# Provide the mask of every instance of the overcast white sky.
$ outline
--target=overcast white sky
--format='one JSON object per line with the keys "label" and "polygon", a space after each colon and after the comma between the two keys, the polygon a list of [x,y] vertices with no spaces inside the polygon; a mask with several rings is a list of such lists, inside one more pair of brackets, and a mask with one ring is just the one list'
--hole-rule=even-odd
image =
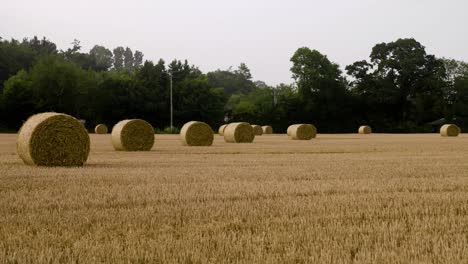
{"label": "overcast white sky", "polygon": [[88,51],[96,43],[112,49],[119,45],[141,50],[147,59],[155,61],[161,58],[167,61],[177,58],[187,60],[204,71],[223,69],[245,62],[250,68],[255,79],[264,81],[271,85],[291,82],[290,64],[289,59],[297,48],[304,46],[319,50],[343,67],[357,60],[367,59],[372,47],[377,43],[390,41],[405,37],[413,37],[426,46],[429,53],[468,61],[468,0],[395,0],[391,1],[375,0],[245,0],[133,0],[0,0],[0,37],[20,39],[36,35],[45,36],[57,44],[60,49],[67,49],[75,38],[81,41],[84,51]]}

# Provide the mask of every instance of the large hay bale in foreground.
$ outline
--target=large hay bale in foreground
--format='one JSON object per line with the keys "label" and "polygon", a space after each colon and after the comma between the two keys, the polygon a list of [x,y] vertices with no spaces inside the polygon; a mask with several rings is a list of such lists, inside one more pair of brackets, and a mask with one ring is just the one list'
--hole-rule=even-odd
{"label": "large hay bale in foreground", "polygon": [[17,153],[25,163],[29,165],[50,166],[83,166],[87,160],[90,150],[90,139],[88,133],[80,121],[73,117],[68,115],[59,113],[48,112],[31,116],[23,125],[19,132],[17,140]]}
{"label": "large hay bale in foreground", "polygon": [[312,124],[296,124],[288,127],[287,132],[288,135],[291,139],[296,140],[309,140],[316,137],[317,130],[316,129]]}
{"label": "large hay bale in foreground", "polygon": [[214,137],[214,133],[210,126],[203,122],[196,121],[192,121],[185,124],[182,128],[180,134],[182,141],[183,145],[190,146],[211,146],[213,142]]}
{"label": "large hay bale in foreground", "polygon": [[238,123],[232,123],[227,126],[224,131],[224,138],[226,142],[231,143],[252,143],[255,137],[254,132],[252,126],[248,123],[244,122],[240,122]]}
{"label": "large hay bale in foreground", "polygon": [[113,127],[111,136],[113,145],[116,150],[123,151],[150,151],[154,144],[154,128],[147,122],[143,120],[139,119],[122,120]]}
{"label": "large hay bale in foreground", "polygon": [[106,125],[104,124],[98,124],[95,128],[95,130],[94,128],[96,134],[106,134],[108,133],[108,129]]}
{"label": "large hay bale in foreground", "polygon": [[273,130],[271,126],[262,126],[263,134],[273,134]]}
{"label": "large hay bale in foreground", "polygon": [[228,124],[227,124],[220,126],[218,130],[218,134],[222,136],[224,136],[224,131]]}
{"label": "large hay bale in foreground", "polygon": [[461,130],[457,125],[451,124],[445,124],[440,128],[440,132],[441,136],[448,137],[454,137],[458,136],[461,132]]}
{"label": "large hay bale in foreground", "polygon": [[360,126],[358,130],[358,133],[361,134],[371,134],[372,132],[372,130],[370,126]]}
{"label": "large hay bale in foreground", "polygon": [[263,134],[263,130],[261,126],[257,125],[251,125],[255,136],[261,136]]}

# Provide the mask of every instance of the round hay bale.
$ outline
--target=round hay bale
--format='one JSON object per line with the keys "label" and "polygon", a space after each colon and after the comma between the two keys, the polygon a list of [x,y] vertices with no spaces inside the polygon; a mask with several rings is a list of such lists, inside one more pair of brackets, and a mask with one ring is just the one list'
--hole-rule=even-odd
{"label": "round hay bale", "polygon": [[458,136],[461,132],[461,130],[457,125],[451,124],[445,124],[440,128],[440,132],[441,136],[448,137],[454,137]]}
{"label": "round hay bale", "polygon": [[263,134],[273,134],[273,130],[271,126],[262,126]]}
{"label": "round hay bale", "polygon": [[17,152],[21,159],[28,165],[49,166],[83,166],[87,160],[90,150],[90,139],[88,133],[80,121],[73,117],[65,114],[49,112],[38,114],[32,116],[24,123],[19,132],[17,140]]}
{"label": "round hay bale", "polygon": [[104,124],[98,124],[95,128],[95,130],[94,128],[96,134],[106,134],[108,133],[108,129],[106,125]]}
{"label": "round hay bale", "polygon": [[224,131],[228,124],[227,124],[220,126],[218,130],[218,134],[222,136],[224,136]]}
{"label": "round hay bale", "polygon": [[214,137],[214,133],[210,126],[203,122],[196,121],[192,121],[185,124],[182,128],[180,133],[183,145],[188,146],[211,146],[213,142]]}
{"label": "round hay bale", "polygon": [[287,132],[289,137],[294,140],[309,140],[316,137],[317,130],[316,129],[312,124],[297,124],[289,126]]}
{"label": "round hay bale", "polygon": [[257,125],[251,125],[254,132],[254,135],[257,136],[261,136],[263,134],[263,130],[261,126]]}
{"label": "round hay bale", "polygon": [[358,133],[361,134],[371,134],[372,132],[372,130],[370,126],[360,126],[358,130]]}
{"label": "round hay bale", "polygon": [[150,151],[154,144],[154,128],[147,122],[143,120],[139,119],[122,120],[113,127],[111,136],[113,145],[116,150],[123,151]]}
{"label": "round hay bale", "polygon": [[224,138],[226,142],[231,143],[252,143],[255,137],[254,132],[252,126],[248,123],[244,122],[240,122],[238,123],[232,123],[227,126],[224,131]]}

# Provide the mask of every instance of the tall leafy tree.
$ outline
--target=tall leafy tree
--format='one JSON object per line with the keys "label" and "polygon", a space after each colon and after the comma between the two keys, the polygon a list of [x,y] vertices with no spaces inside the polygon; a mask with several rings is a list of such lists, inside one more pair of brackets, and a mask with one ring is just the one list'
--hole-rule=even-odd
{"label": "tall leafy tree", "polygon": [[114,57],[114,68],[117,70],[119,70],[123,68],[124,66],[124,54],[125,50],[123,47],[119,46],[120,47],[116,47],[113,51]]}
{"label": "tall leafy tree", "polygon": [[139,96],[134,98],[138,102],[136,111],[140,112],[142,117],[143,117],[157,127],[162,128],[169,125],[169,93],[167,75],[164,61],[162,59],[156,64],[150,61],[146,61],[141,68],[137,70],[134,77],[135,89]]}
{"label": "tall leafy tree", "polygon": [[89,96],[89,104],[93,114],[92,119],[90,122],[95,124],[99,123],[114,124],[123,119],[132,118],[143,118],[137,114],[139,113],[133,113],[132,110],[131,93],[134,87],[132,76],[125,72],[103,72],[100,81],[96,83],[97,87],[90,89]]}
{"label": "tall leafy tree", "polygon": [[10,77],[14,75],[22,69],[27,70],[35,63],[37,55],[34,49],[33,50],[30,46],[13,39],[11,41],[5,40],[0,40],[0,93],[3,86],[3,82]]}
{"label": "tall leafy tree", "polygon": [[144,56],[142,52],[137,50],[136,49],[134,56],[134,67],[136,68],[140,68],[142,66],[143,62],[143,58]]}
{"label": "tall leafy tree", "polygon": [[238,69],[234,71],[234,73],[242,77],[246,80],[251,80],[252,78],[252,76],[250,70],[245,63],[241,63],[238,68]]}
{"label": "tall leafy tree", "polygon": [[95,45],[90,51],[89,54],[94,61],[94,70],[99,71],[106,71],[112,67],[113,61],[113,53],[108,49],[104,47],[99,45]]}
{"label": "tall leafy tree", "polygon": [[72,47],[67,49],[66,51],[61,51],[61,54],[67,61],[72,62],[79,66],[81,68],[85,69],[96,70],[96,66],[95,59],[89,54],[80,52],[81,48],[82,48],[81,44],[79,40],[75,39],[72,43]]}
{"label": "tall leafy tree", "polygon": [[58,52],[56,45],[56,44],[50,41],[45,37],[44,36],[41,40],[36,36],[34,36],[34,37],[30,39],[24,38],[22,44],[27,46],[34,50],[37,55],[50,55],[57,54]]}
{"label": "tall leafy tree", "polygon": [[355,80],[353,85],[358,95],[365,95],[370,99],[371,111],[381,113],[372,118],[374,122],[378,122],[378,118],[386,121],[379,124],[387,129],[393,128],[400,131],[406,131],[417,128],[434,119],[443,116],[443,92],[445,73],[445,68],[441,60],[425,52],[425,47],[413,39],[399,39],[394,42],[377,44],[372,50],[370,57],[370,62],[358,62],[347,67],[347,71]]}
{"label": "tall leafy tree", "polygon": [[23,120],[33,111],[42,112],[51,111],[67,113],[76,117],[85,118],[90,116],[89,109],[88,92],[90,88],[96,85],[96,80],[93,72],[86,71],[80,68],[76,64],[66,61],[63,57],[51,55],[51,56],[42,57],[29,71],[21,71],[6,82],[5,90],[3,94],[5,103],[7,110],[16,115],[19,120]]}
{"label": "tall leafy tree", "polygon": [[127,47],[124,52],[123,54],[124,58],[124,66],[126,70],[132,71],[134,66],[134,58],[133,53],[131,49]]}
{"label": "tall leafy tree", "polygon": [[195,76],[190,76],[179,83],[175,95],[175,123],[180,126],[189,121],[194,120],[203,120],[213,126],[217,126],[223,122],[224,113],[223,108],[225,103],[226,103],[221,89],[213,87],[205,75]]}
{"label": "tall leafy tree", "polygon": [[446,71],[446,84],[443,91],[444,98],[446,102],[445,114],[448,119],[454,119],[460,125],[464,127],[468,127],[468,116],[467,112],[468,108],[468,63],[452,59],[445,59],[444,57],[443,61]]}
{"label": "tall leafy tree", "polygon": [[223,88],[225,96],[229,97],[234,94],[247,94],[254,90],[256,87],[255,83],[251,80],[252,78],[249,68],[243,63],[241,63],[237,70],[227,69],[229,70],[218,70],[207,74],[209,80],[214,86]]}
{"label": "tall leafy tree", "polygon": [[327,57],[316,50],[312,50],[306,47],[298,49],[291,58],[293,65],[291,68],[292,76],[296,82],[303,109],[303,113],[300,119],[304,122],[312,122],[320,125],[323,131],[338,131],[343,128],[352,125],[349,118],[351,97],[349,92],[346,88],[346,83],[338,64],[331,62]]}
{"label": "tall leafy tree", "polygon": [[7,125],[13,128],[17,128],[31,115],[36,112],[36,98],[32,89],[33,82],[25,70],[20,70],[17,74],[5,81],[2,99],[3,107],[3,111],[9,114],[2,115],[2,120],[5,121]]}

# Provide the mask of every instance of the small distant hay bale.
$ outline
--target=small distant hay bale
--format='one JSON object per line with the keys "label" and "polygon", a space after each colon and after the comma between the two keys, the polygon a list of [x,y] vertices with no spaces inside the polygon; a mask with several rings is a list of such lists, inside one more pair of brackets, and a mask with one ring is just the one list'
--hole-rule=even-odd
{"label": "small distant hay bale", "polygon": [[96,134],[106,134],[108,133],[108,129],[106,125],[104,124],[98,124],[95,128],[95,130],[94,128]]}
{"label": "small distant hay bale", "polygon": [[116,150],[123,151],[150,151],[154,144],[154,128],[147,122],[143,120],[139,119],[131,119],[129,120],[123,120],[118,123],[113,127],[111,137],[113,146]]}
{"label": "small distant hay bale", "polygon": [[224,131],[224,138],[226,142],[231,143],[250,143],[254,141],[255,135],[252,126],[248,123],[244,122],[240,122],[238,123],[232,123],[227,126]]}
{"label": "small distant hay bale", "polygon": [[262,126],[263,134],[273,134],[273,130],[271,126]]}
{"label": "small distant hay bale", "polygon": [[263,130],[261,126],[257,125],[251,125],[254,132],[254,135],[257,136],[261,136],[263,134]]}
{"label": "small distant hay bale", "polygon": [[21,159],[28,165],[49,166],[83,166],[87,161],[90,150],[90,139],[87,131],[79,120],[69,115],[59,113],[48,112],[39,114],[32,116],[24,123],[19,132],[17,140],[17,152]]}
{"label": "small distant hay bale", "polygon": [[218,130],[218,134],[222,136],[224,136],[224,131],[228,124],[227,124],[220,126]]}
{"label": "small distant hay bale", "polygon": [[361,134],[371,134],[372,132],[372,130],[370,126],[360,126],[358,130],[358,133]]}
{"label": "small distant hay bale", "polygon": [[183,145],[188,146],[211,146],[213,142],[214,137],[214,133],[211,127],[207,124],[203,122],[196,121],[192,121],[185,124],[182,128],[180,134],[182,141]]}
{"label": "small distant hay bale", "polygon": [[288,127],[287,132],[288,135],[291,139],[296,140],[309,140],[316,137],[317,130],[316,129],[312,124],[296,124]]}
{"label": "small distant hay bale", "polygon": [[457,137],[461,132],[461,130],[457,125],[453,124],[445,124],[440,128],[440,132],[441,136],[448,137]]}

